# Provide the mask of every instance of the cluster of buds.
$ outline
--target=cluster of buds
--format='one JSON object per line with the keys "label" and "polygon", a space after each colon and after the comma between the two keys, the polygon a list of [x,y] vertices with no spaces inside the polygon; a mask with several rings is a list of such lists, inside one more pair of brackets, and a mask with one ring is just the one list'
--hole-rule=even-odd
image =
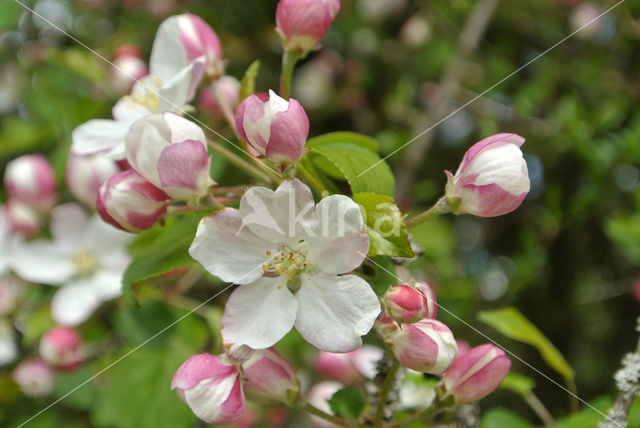
{"label": "cluster of buds", "polygon": [[175,389],[180,399],[188,405],[198,418],[212,425],[225,425],[238,420],[245,414],[246,404],[245,395],[259,399],[291,404],[297,399],[300,389],[294,367],[273,348],[252,351],[242,363],[223,354],[218,356],[204,353],[189,358],[176,372],[171,383],[171,389]]}
{"label": "cluster of buds", "polygon": [[419,282],[413,285],[399,285],[390,288],[384,296],[384,311],[376,322],[377,329],[394,355],[403,366],[418,371],[433,374],[441,374],[449,367],[458,354],[458,348],[453,334],[445,324],[435,319],[437,312],[437,306],[434,293],[426,282]]}
{"label": "cluster of buds", "polygon": [[6,168],[4,178],[4,184],[8,199],[5,208],[5,214],[12,230],[16,233],[29,237],[36,233],[40,225],[41,213],[46,212],[54,205],[57,197],[55,174],[51,165],[44,156],[38,154],[21,156],[9,162]]}

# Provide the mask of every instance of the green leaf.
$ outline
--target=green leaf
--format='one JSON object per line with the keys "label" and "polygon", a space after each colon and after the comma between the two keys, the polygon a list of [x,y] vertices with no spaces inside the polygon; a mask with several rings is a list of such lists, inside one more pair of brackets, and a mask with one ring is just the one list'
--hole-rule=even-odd
{"label": "green leaf", "polygon": [[537,327],[531,323],[528,319],[515,308],[511,307],[508,307],[490,311],[483,311],[477,316],[481,321],[489,325],[507,337],[533,346],[538,350],[547,364],[563,376],[566,380],[570,380],[574,379],[575,375],[574,371],[562,355]]}
{"label": "green leaf", "polygon": [[[613,400],[607,396],[601,396],[589,402],[591,407],[585,406],[581,408],[581,410],[563,419],[557,421],[557,428],[596,428],[599,422],[603,421],[604,417],[601,413],[607,414],[608,409],[613,405]],[[597,411],[593,409],[594,407]]]}
{"label": "green leaf", "polygon": [[382,161],[377,153],[378,143],[369,137],[350,132],[335,132],[316,137],[307,141],[307,146],[310,150],[310,157],[315,166],[330,177],[340,180],[346,180],[349,184],[353,193],[370,192],[384,195],[393,196],[395,187],[395,181],[391,170],[386,162]]}
{"label": "green leaf", "polygon": [[260,60],[255,60],[247,69],[243,77],[242,76],[238,100],[238,105],[246,98],[255,93],[255,81],[258,75],[260,64]]}
{"label": "green leaf", "polygon": [[[138,308],[130,307],[114,313],[114,323],[118,334],[131,343],[141,343],[143,342],[172,323],[174,318],[164,303],[158,300],[147,300]],[[145,346],[166,346],[167,335],[161,335]]]}
{"label": "green leaf", "polygon": [[634,263],[640,263],[640,215],[631,215],[629,216],[618,216],[607,219],[605,230],[607,235],[611,240],[615,241],[618,246],[618,250],[622,252],[628,260]]}
{"label": "green leaf", "polygon": [[335,415],[347,418],[353,420],[358,420],[362,414],[365,408],[366,402],[364,395],[359,389],[351,387],[337,391],[328,402],[332,411]]}
{"label": "green leaf", "polygon": [[53,386],[52,394],[55,398],[60,399],[63,405],[82,410],[89,410],[93,407],[94,403],[98,397],[98,390],[93,382],[89,382],[81,388],[82,392],[66,395],[79,385],[85,382],[94,375],[90,370],[88,365],[85,364],[75,370],[70,372],[58,372],[55,377],[54,388]]}
{"label": "green leaf", "polygon": [[[364,272],[367,276],[366,281],[370,284],[376,295],[381,296],[388,290],[389,286],[398,283],[396,272],[395,264],[390,257],[376,257],[373,262],[367,261],[363,264],[363,268]],[[368,271],[371,271],[370,275]]]}
{"label": "green leaf", "polygon": [[130,303],[135,303],[135,299],[131,289],[133,284],[145,279],[162,274],[194,262],[188,253],[188,249],[194,239],[197,226],[202,214],[198,213],[185,213],[182,215],[167,219],[165,226],[157,225],[150,229],[139,234],[130,248],[134,258],[123,275],[122,288],[125,297]]}
{"label": "green leaf", "polygon": [[482,420],[480,427],[485,428],[534,428],[534,425],[514,413],[502,408],[495,408],[486,412]]}
{"label": "green leaf", "polygon": [[536,384],[534,379],[514,372],[510,372],[504,380],[500,386],[500,388],[509,390],[513,392],[522,396],[527,395],[531,393]]}
{"label": "green leaf", "polygon": [[372,257],[381,255],[386,256],[406,257],[410,258],[415,256],[410,244],[406,227],[403,217],[395,203],[392,197],[370,193],[354,193],[353,200],[360,205],[362,211],[370,241],[370,245],[368,256]]}

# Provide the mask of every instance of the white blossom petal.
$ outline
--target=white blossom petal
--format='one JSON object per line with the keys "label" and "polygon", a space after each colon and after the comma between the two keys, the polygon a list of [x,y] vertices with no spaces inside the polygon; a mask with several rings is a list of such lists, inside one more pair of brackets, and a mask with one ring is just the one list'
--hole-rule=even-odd
{"label": "white blossom petal", "polygon": [[82,241],[86,239],[85,229],[88,219],[87,215],[83,208],[79,205],[74,203],[68,203],[53,208],[51,215],[51,231],[54,243],[64,254],[70,254],[81,245]]}
{"label": "white blossom petal", "polygon": [[174,16],[166,20],[158,27],[153,44],[150,59],[150,75],[159,77],[164,80],[169,80],[188,65],[187,55],[180,37],[178,21]]}
{"label": "white blossom petal", "polygon": [[190,255],[212,274],[227,282],[233,282],[237,284],[247,284],[257,280],[263,273],[262,266],[270,260],[271,256],[267,255],[267,251],[275,252],[275,246],[254,235],[249,229],[242,224],[242,217],[238,209],[226,208],[206,217],[200,221],[195,238],[189,250]]}
{"label": "white blossom petal", "polygon": [[359,206],[351,199],[343,195],[333,195],[323,199],[318,203],[312,216],[313,234],[305,238],[309,249],[308,259],[324,272],[330,274],[338,274],[350,272],[360,266],[369,249],[369,240]]}
{"label": "white blossom petal", "polygon": [[88,222],[84,236],[83,245],[93,256],[97,258],[102,268],[118,271],[124,271],[128,265],[131,259],[126,250],[127,245],[132,241],[135,235],[119,230],[106,223],[99,216],[93,216]]}
{"label": "white blossom petal", "polygon": [[159,111],[176,111],[180,109],[193,98],[204,73],[206,61],[203,55],[192,62],[168,80],[164,81],[159,91]]}
{"label": "white blossom petal", "polygon": [[263,349],[271,346],[278,342],[293,326],[298,310],[296,299],[285,284],[286,278],[281,276],[274,278],[264,277],[253,283],[238,287],[232,294],[226,304],[224,313],[221,322],[222,327],[221,334],[225,345],[229,344],[235,347],[245,345],[255,349]]}
{"label": "white blossom petal", "polygon": [[76,127],[72,133],[72,153],[79,155],[84,155],[105,152],[110,157],[114,159],[124,159],[125,155],[124,139],[133,121],[118,121],[106,119],[93,119]]}
{"label": "white blossom petal", "polygon": [[16,243],[11,249],[9,257],[9,263],[13,271],[23,279],[30,282],[53,285],[59,285],[67,281],[75,274],[75,270],[71,260],[67,257],[50,241],[39,240],[25,243]]}
{"label": "white blossom petal", "polygon": [[309,218],[313,211],[314,202],[311,190],[298,179],[283,181],[275,192],[264,187],[251,187],[241,199],[239,210],[243,217],[243,222],[253,233],[270,242],[285,243],[292,245],[297,244],[305,230],[310,229]]}
{"label": "white blossom petal", "polygon": [[229,398],[236,384],[239,374],[226,377],[220,381],[216,379],[205,379],[192,388],[184,390],[183,394],[184,400],[198,418],[208,422],[216,421],[220,417],[223,412],[222,406]]}
{"label": "white blossom petal", "polygon": [[300,333],[307,341],[321,350],[337,353],[349,352],[358,348],[362,343],[361,336],[367,334],[371,328],[380,311],[378,298],[366,281],[355,275],[338,276],[319,274],[314,276],[303,277],[302,285],[296,296],[299,306],[298,316],[295,322],[295,326]]}
{"label": "white blossom petal", "polygon": [[121,271],[113,271],[104,270],[96,272],[91,278],[86,279],[86,286],[91,289],[91,293],[93,293],[99,301],[108,301],[120,296],[122,294],[121,287],[122,276],[123,272]]}
{"label": "white blossom petal", "polygon": [[58,324],[66,326],[76,326],[88,319],[99,306],[101,301],[94,288],[90,278],[89,280],[79,280],[64,286],[59,289],[52,299],[51,308],[51,314],[54,321]]}

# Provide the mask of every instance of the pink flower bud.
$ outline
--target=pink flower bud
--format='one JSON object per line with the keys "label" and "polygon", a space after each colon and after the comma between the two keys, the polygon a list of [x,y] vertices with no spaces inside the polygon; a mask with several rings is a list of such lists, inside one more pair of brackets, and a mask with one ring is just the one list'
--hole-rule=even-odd
{"label": "pink flower bud", "polygon": [[177,371],[173,377],[171,384],[171,390],[175,389],[181,400],[187,404],[198,418],[212,425],[226,425],[241,418],[245,411],[245,400],[240,381],[240,373],[238,367],[228,362],[224,355],[218,356],[204,353],[190,357]]}
{"label": "pink flower bud", "polygon": [[123,45],[116,49],[114,53],[113,65],[109,70],[109,75],[112,85],[120,92],[128,92],[132,89],[134,84],[148,74],[148,68],[142,57],[140,50],[137,46],[131,45]]}
{"label": "pink flower bud", "polygon": [[458,348],[458,357],[464,353],[470,350],[471,350],[471,346],[466,341],[459,339],[455,341],[457,342],[456,343]]}
{"label": "pink flower bud", "polygon": [[54,172],[50,164],[45,157],[39,154],[21,156],[15,159],[8,164],[5,172],[4,181],[5,188],[9,196],[14,198],[39,210],[47,210],[51,208],[55,201],[56,195],[56,186]]}
{"label": "pink flower bud", "polygon": [[[185,13],[167,18],[159,27],[154,44],[154,51],[169,52],[173,55],[182,56],[189,64],[203,55],[206,61],[205,72],[210,76],[219,76],[224,72],[222,48],[218,37],[214,30],[201,18],[189,13]],[[152,69],[155,62],[152,54]]]}
{"label": "pink flower bud", "polygon": [[54,374],[52,369],[41,359],[29,359],[20,363],[12,372],[12,379],[18,384],[25,395],[33,397],[43,397],[48,395],[51,391],[53,387]]}
{"label": "pink flower bud", "polygon": [[435,305],[429,305],[429,301],[425,295],[420,289],[412,287],[408,285],[398,285],[391,288],[385,293],[384,298],[387,313],[396,321],[400,323],[413,323],[425,318],[433,318],[431,315]]}
{"label": "pink flower bud", "polygon": [[97,210],[103,220],[120,229],[134,233],[152,227],[165,212],[170,198],[162,191],[148,182],[134,170],[127,170],[116,174],[101,186],[97,202]]}
{"label": "pink flower bud", "polygon": [[466,152],[455,176],[445,170],[448,177],[445,196],[451,210],[456,214],[471,214],[482,217],[492,217],[502,215],[515,210],[522,202],[528,193],[530,188],[527,166],[520,148],[525,139],[515,134],[502,133],[486,138],[475,144]]}
{"label": "pink flower bud", "polygon": [[414,287],[422,292],[425,296],[427,300],[427,313],[425,317],[434,319],[437,317],[438,307],[435,294],[432,288],[424,281],[417,281],[414,286]]}
{"label": "pink flower bud", "polygon": [[457,356],[458,351],[454,336],[447,326],[437,320],[429,319],[424,319],[414,324],[403,324],[396,328],[388,328],[384,333],[384,339],[390,346],[393,353],[400,363],[404,366],[417,371],[433,374],[439,374],[445,371]]}
{"label": "pink flower bud", "polygon": [[[312,387],[307,394],[306,401],[313,406],[329,414],[333,414],[327,400],[331,399],[334,394],[339,390],[343,388],[343,385],[337,382],[320,382]],[[315,416],[311,416],[312,424],[314,428],[339,428],[339,426]]]}
{"label": "pink flower bud", "polygon": [[458,403],[469,403],[479,400],[497,389],[508,373],[511,365],[511,361],[500,348],[489,344],[485,344],[476,347],[460,355],[443,375],[441,382],[447,394],[453,395]]}
{"label": "pink flower bud", "polygon": [[299,394],[300,387],[296,376],[296,372],[292,365],[286,360],[272,347],[260,350],[256,350],[246,362],[242,364],[245,381],[243,385],[246,395],[264,398],[281,402],[288,404],[292,404],[296,401]]}
{"label": "pink flower bud", "polygon": [[340,10],[340,0],[280,0],[277,6],[276,14],[277,30],[283,39],[283,43],[286,50],[291,50],[298,51],[300,55],[304,55],[309,51],[316,48]]}
{"label": "pink flower bud", "polygon": [[111,177],[119,172],[119,168],[115,162],[100,154],[83,156],[71,154],[67,162],[65,179],[68,187],[72,194],[79,200],[89,207],[95,208],[98,194],[101,185]]}
{"label": "pink flower bud", "polygon": [[236,114],[236,126],[239,137],[248,143],[261,155],[276,163],[286,164],[297,163],[304,153],[304,147],[309,130],[309,120],[302,106],[294,99],[285,100],[270,90],[268,98],[255,94],[245,99],[238,107]]}
{"label": "pink flower bud", "polygon": [[224,109],[227,109],[232,115],[235,111],[238,101],[240,86],[240,82],[234,77],[225,75],[211,84],[208,88],[201,91],[199,97],[200,104],[211,114],[216,116],[222,114]]}
{"label": "pink flower bud", "polygon": [[26,204],[21,201],[14,198],[11,198],[6,202],[4,211],[8,222],[12,231],[17,234],[27,238],[31,237],[37,233],[41,225],[41,221],[40,214],[31,206]]}
{"label": "pink flower bud", "polygon": [[127,160],[132,167],[148,181],[165,192],[172,198],[187,201],[191,203],[197,201],[208,194],[209,187],[214,184],[209,174],[210,160],[207,153],[205,135],[201,128],[194,123],[173,113],[167,112],[160,114],[149,115],[133,123],[126,137]]}
{"label": "pink flower bud", "polygon": [[78,367],[84,359],[82,351],[80,348],[80,338],[77,332],[71,328],[58,326],[51,329],[46,332],[41,339],[39,349],[40,355],[48,364],[59,369],[69,371]]}
{"label": "pink flower bud", "polygon": [[352,385],[361,383],[365,378],[369,379],[373,379],[377,372],[376,368],[377,362],[383,357],[383,351],[379,348],[367,345],[366,344],[354,351],[347,353],[332,353],[324,351],[319,352],[314,365],[317,371],[329,379],[336,380],[346,385]]}

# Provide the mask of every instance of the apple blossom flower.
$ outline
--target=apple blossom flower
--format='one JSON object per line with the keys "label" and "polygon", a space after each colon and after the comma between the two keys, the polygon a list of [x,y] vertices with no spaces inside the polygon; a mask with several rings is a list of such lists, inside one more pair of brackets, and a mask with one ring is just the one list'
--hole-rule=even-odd
{"label": "apple blossom flower", "polygon": [[261,155],[274,162],[286,164],[296,164],[304,153],[304,147],[309,131],[309,120],[302,106],[294,99],[285,100],[270,89],[268,98],[258,94],[251,95],[241,102],[236,112],[236,129],[239,137],[246,142]]}
{"label": "apple blossom flower", "polygon": [[377,362],[383,357],[383,351],[379,348],[369,345],[364,345],[354,351],[346,353],[334,353],[323,351],[319,352],[315,360],[314,365],[317,371],[326,377],[346,385],[352,385],[360,383],[365,379],[373,379],[377,372],[376,368]]}
{"label": "apple blossom flower", "polygon": [[125,148],[124,139],[130,127],[136,120],[148,115],[168,111],[180,111],[194,96],[202,78],[207,60],[204,55],[192,60],[187,59],[184,49],[176,49],[176,43],[180,43],[178,35],[173,31],[172,16],[162,23],[156,35],[152,49],[149,75],[136,82],[130,95],[124,96],[117,102],[112,111],[113,119],[92,119],[75,128],[72,134],[72,152],[81,155],[102,153],[115,160],[125,159]]}
{"label": "apple blossom flower", "polygon": [[10,198],[6,203],[4,207],[4,214],[14,235],[30,238],[38,232],[41,226],[41,220],[40,213],[33,207],[15,198]]}
{"label": "apple blossom flower", "polygon": [[172,198],[183,200],[194,203],[208,194],[208,190],[211,185],[215,184],[209,175],[210,159],[207,153],[206,137],[201,128],[194,123],[173,113],[166,112],[161,114],[150,115],[135,122],[126,137],[126,151],[127,161],[138,173],[155,186],[161,189]]}
{"label": "apple blossom flower", "polygon": [[465,154],[456,174],[452,175],[449,171],[445,171],[448,178],[445,194],[446,200],[451,210],[456,214],[471,214],[482,217],[492,217],[505,214],[518,208],[528,193],[530,188],[527,166],[520,148],[525,139],[515,134],[502,133],[488,137],[473,145]]}
{"label": "apple blossom flower", "polygon": [[[313,406],[326,413],[333,414],[328,401],[332,398],[335,393],[344,387],[343,385],[337,382],[329,381],[325,381],[316,384],[309,390],[306,397],[306,401]],[[312,415],[311,420],[314,428],[339,428],[341,427],[318,417]]]}
{"label": "apple blossom flower", "polygon": [[82,156],[71,154],[67,161],[65,178],[67,186],[73,195],[88,207],[95,208],[99,189],[101,185],[111,177],[119,172],[116,162],[100,154]]}
{"label": "apple blossom flower", "polygon": [[511,366],[511,361],[500,348],[490,344],[485,344],[473,348],[460,355],[443,375],[440,383],[444,388],[447,395],[453,395],[458,403],[470,403],[481,399],[497,389],[507,375]]}
{"label": "apple blossom flower", "polygon": [[413,287],[409,285],[399,285],[391,287],[384,295],[384,300],[386,313],[399,323],[413,323],[425,318],[435,318],[435,314],[437,310],[433,293],[426,283],[422,283]]}
{"label": "apple blossom flower", "polygon": [[283,40],[285,50],[296,51],[302,56],[311,50],[316,48],[340,10],[341,0],[280,0],[277,6],[276,14],[277,30]]}
{"label": "apple blossom flower", "polygon": [[43,336],[39,345],[39,352],[42,359],[53,367],[63,370],[72,370],[78,367],[84,359],[83,352],[80,347],[81,343],[80,337],[74,329],[68,327],[56,326],[47,331]]}
{"label": "apple blossom flower", "polygon": [[212,77],[217,77],[224,73],[222,48],[218,37],[214,30],[200,17],[190,13],[185,13],[167,18],[159,27],[156,38],[159,47],[151,54],[151,63],[164,63],[158,56],[169,51],[173,52],[174,57],[179,57],[182,63],[190,63],[204,56],[206,61],[205,70],[206,74]]}
{"label": "apple blossom flower", "polygon": [[136,45],[123,45],[116,49],[113,56],[113,66],[109,70],[109,76],[111,84],[120,92],[130,91],[135,83],[148,74],[148,68],[142,57],[140,50]]}
{"label": "apple blossom flower", "polygon": [[310,189],[298,179],[284,181],[275,191],[262,187],[251,187],[241,199],[239,209],[226,208],[202,219],[189,252],[207,271],[225,281],[241,284],[228,299],[222,319],[222,335],[225,346],[235,348],[245,345],[255,349],[263,349],[274,345],[294,326],[308,342],[320,349],[332,352],[349,352],[361,346],[361,336],[369,331],[381,309],[377,297],[367,282],[355,275],[339,275],[350,272],[360,266],[369,249],[369,241],[359,206],[345,195],[331,195],[315,205]]}
{"label": "apple blossom flower", "polygon": [[454,336],[448,327],[437,320],[425,318],[413,324],[396,324],[388,318],[379,320],[378,329],[394,355],[402,365],[413,370],[433,374],[439,374],[445,371],[451,364],[458,354],[458,350]]}
{"label": "apple blossom flower", "polygon": [[122,230],[135,233],[152,227],[165,214],[170,198],[165,192],[148,182],[134,170],[126,170],[115,175],[105,182],[99,190],[97,201],[97,211],[104,221]]}
{"label": "apple blossom flower", "polygon": [[54,374],[52,369],[42,359],[29,359],[20,363],[12,372],[12,378],[20,388],[25,395],[37,398],[47,396],[53,388]]}
{"label": "apple blossom flower", "polygon": [[285,359],[273,348],[268,348],[254,351],[249,359],[242,364],[244,376],[243,388],[246,394],[250,397],[258,397],[276,401],[288,404],[292,404],[297,400],[300,389],[299,381],[296,376],[296,372],[292,365]]}
{"label": "apple blossom flower", "polygon": [[47,210],[54,204],[56,196],[56,187],[54,171],[48,160],[43,156],[39,154],[32,155],[23,155],[9,162],[6,168],[4,178],[4,185],[9,197],[21,201],[21,202],[39,210]]}
{"label": "apple blossom flower", "polygon": [[229,362],[225,355],[218,356],[202,353],[190,357],[174,374],[171,384],[171,390],[175,389],[181,400],[187,404],[198,418],[212,425],[225,425],[241,418],[245,411],[246,404],[240,380],[240,372],[237,366]]}
{"label": "apple blossom flower", "polygon": [[51,313],[53,320],[58,324],[66,326],[78,325],[87,319],[102,302],[118,297],[121,293],[120,286],[122,275],[129,262],[126,246],[131,236],[106,224],[96,215],[89,218],[79,205],[71,203],[58,206],[52,210],[51,231],[53,240],[40,240],[18,243],[13,246],[9,259],[9,264],[14,273],[26,281],[57,286],[61,286],[52,300]]}

